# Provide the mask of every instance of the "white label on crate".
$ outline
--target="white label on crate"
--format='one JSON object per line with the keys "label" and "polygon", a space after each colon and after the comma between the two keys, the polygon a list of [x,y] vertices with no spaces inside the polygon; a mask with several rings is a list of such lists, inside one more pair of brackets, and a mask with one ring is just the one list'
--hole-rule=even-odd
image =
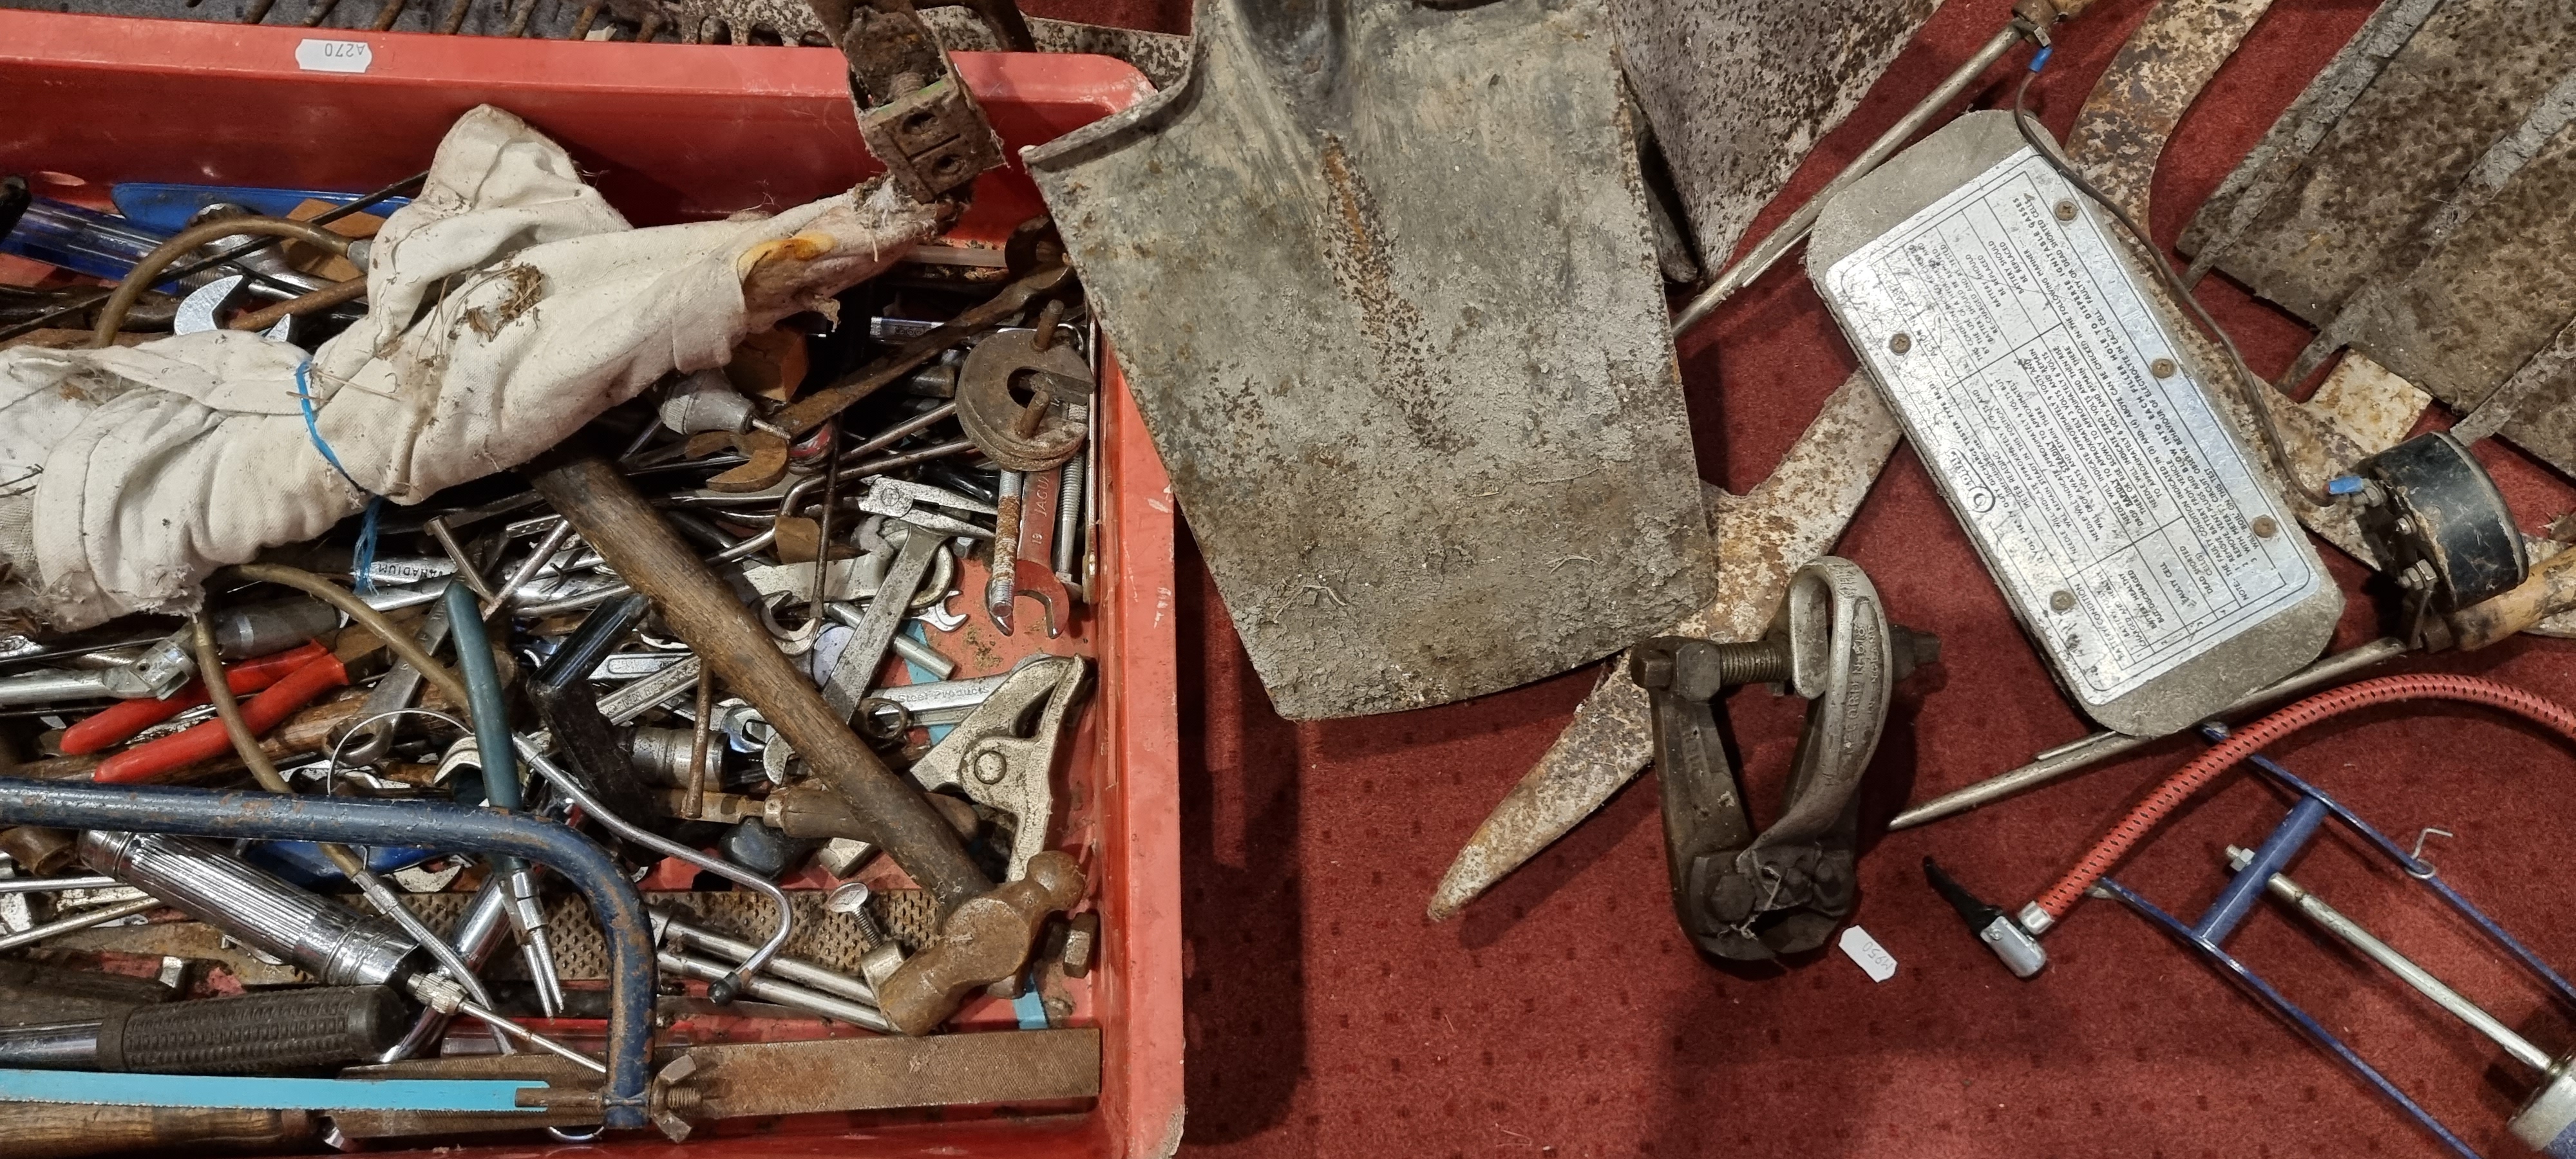
{"label": "white label on crate", "polygon": [[1898,963],[1888,951],[1861,927],[1854,925],[1845,928],[1839,936],[1838,948],[1867,974],[1873,982],[1884,983],[1897,973]]}
{"label": "white label on crate", "polygon": [[1828,271],[1824,291],[1995,577],[2084,703],[2106,704],[2313,594],[2326,579],[2291,541],[2302,531],[2257,480],[2094,208],[2036,153],[2024,148],[1838,262]]}
{"label": "white label on crate", "polygon": [[305,39],[299,42],[296,51],[296,60],[300,70],[345,73],[366,73],[372,64],[372,51],[368,41]]}

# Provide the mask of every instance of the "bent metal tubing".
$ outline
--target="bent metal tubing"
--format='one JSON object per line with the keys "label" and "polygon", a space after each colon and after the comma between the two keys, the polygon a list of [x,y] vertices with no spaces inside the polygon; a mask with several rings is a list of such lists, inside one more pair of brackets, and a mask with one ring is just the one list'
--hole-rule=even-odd
{"label": "bent metal tubing", "polygon": [[516,856],[551,867],[582,893],[602,927],[612,961],[608,1088],[601,1100],[604,1126],[629,1129],[649,1126],[646,1106],[655,960],[648,916],[634,888],[600,848],[570,828],[535,818],[435,801],[383,801],[151,786],[110,786],[0,778],[0,824],[158,832],[203,837],[314,841],[459,849],[495,856]]}

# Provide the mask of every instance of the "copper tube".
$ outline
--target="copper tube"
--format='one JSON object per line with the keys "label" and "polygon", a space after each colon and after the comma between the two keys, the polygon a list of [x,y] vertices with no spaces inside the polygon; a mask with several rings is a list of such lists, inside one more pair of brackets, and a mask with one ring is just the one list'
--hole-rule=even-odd
{"label": "copper tube", "polygon": [[367,290],[367,279],[362,276],[341,282],[237,316],[226,325],[227,329],[253,331],[264,330],[284,318],[327,309],[364,296]]}
{"label": "copper tube", "polygon": [[[211,625],[202,611],[190,617],[190,629],[200,680],[234,749],[260,787],[272,793],[292,795],[294,791],[251,730],[227,679],[223,678],[222,660]],[[322,843],[317,847],[350,881],[356,881],[364,870],[364,863],[351,851],[338,843]]]}
{"label": "copper tube", "polygon": [[310,223],[270,217],[240,217],[209,222],[183,231],[160,244],[131,269],[100,310],[90,345],[96,350],[112,346],[123,321],[133,305],[169,266],[195,249],[214,241],[247,234],[280,237],[313,245],[345,257],[353,240]]}
{"label": "copper tube", "polygon": [[702,816],[705,785],[705,767],[712,736],[713,681],[702,671],[697,682],[690,767],[680,810],[682,818],[694,820]]}

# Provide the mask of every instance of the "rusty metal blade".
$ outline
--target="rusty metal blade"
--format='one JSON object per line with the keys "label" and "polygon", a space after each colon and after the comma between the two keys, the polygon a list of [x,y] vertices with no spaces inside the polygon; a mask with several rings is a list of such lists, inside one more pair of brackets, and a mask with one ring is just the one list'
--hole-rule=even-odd
{"label": "rusty metal blade", "polygon": [[1082,1028],[946,1034],[920,1038],[889,1037],[703,1046],[686,1052],[698,1067],[690,1081],[701,1090],[701,1114],[710,1119],[941,1105],[979,1105],[1085,1099],[1098,1096],[1101,1078],[1099,1030]]}
{"label": "rusty metal blade", "polygon": [[2271,7],[2273,0],[2204,0],[2198,4],[2167,0],[2151,12],[2114,57],[2088,98],[2065,143],[2070,156],[2080,160],[2089,179],[2135,221],[2146,223],[2153,176],[2166,143],[2195,99],[2252,27]]}
{"label": "rusty metal blade", "polygon": [[2233,248],[2304,174],[2299,162],[2325,137],[2445,0],[2392,0],[2381,5],[2277,121],[2245,161],[2232,171],[2200,208],[2180,241],[2183,252],[2198,255],[2184,276],[2185,285],[2195,285],[2219,255]]}
{"label": "rusty metal blade", "polygon": [[[1768,478],[1741,497],[1711,488],[1711,516],[1718,535],[1718,594],[1715,601],[1674,625],[1669,633],[1723,640],[1751,640],[1761,635],[1795,571],[1838,539],[1900,439],[1897,425],[1874,384],[1857,372],[1830,395],[1819,414]],[[1564,733],[1477,830],[1440,881],[1427,910],[1432,920],[1444,920],[1589,815],[1644,768],[1651,756],[1648,697],[1628,676],[1624,652],[1611,663]]]}
{"label": "rusty metal blade", "polygon": [[[2303,366],[2347,343],[2454,406],[2474,406],[2549,342],[2576,309],[2576,282],[2562,259],[2576,221],[2576,11],[2561,0],[2405,1],[2381,9],[2197,216],[2184,241],[2198,270],[2213,265],[2321,328]],[[2576,466],[2576,447],[2531,447],[2566,467]]]}

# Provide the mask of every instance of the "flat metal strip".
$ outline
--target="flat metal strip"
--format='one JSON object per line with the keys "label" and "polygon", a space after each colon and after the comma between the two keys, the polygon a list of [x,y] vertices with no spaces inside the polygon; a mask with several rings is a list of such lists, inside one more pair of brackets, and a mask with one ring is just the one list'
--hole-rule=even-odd
{"label": "flat metal strip", "polygon": [[702,1114],[715,1119],[907,1107],[1020,1103],[1095,1098],[1100,1090],[1100,1032],[1093,1028],[946,1034],[923,1038],[885,1037],[698,1047],[686,1055],[698,1066],[691,1082],[701,1090]]}

